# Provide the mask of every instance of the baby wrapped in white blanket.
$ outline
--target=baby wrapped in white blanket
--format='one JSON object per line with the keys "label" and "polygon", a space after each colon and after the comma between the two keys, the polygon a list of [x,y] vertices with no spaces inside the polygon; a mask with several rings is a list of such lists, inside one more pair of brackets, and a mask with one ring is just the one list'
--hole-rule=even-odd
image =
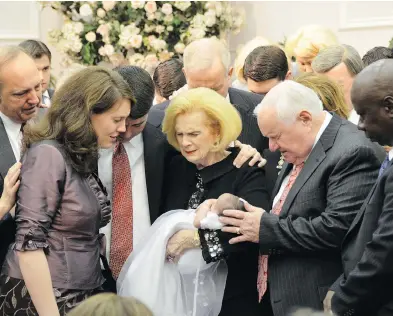
{"label": "baby wrapped in white blanket", "polygon": [[[124,265],[117,281],[117,291],[120,296],[131,296],[140,300],[148,306],[156,316],[217,316],[221,309],[227,274],[227,267],[225,261],[214,262],[207,264],[203,259],[201,249],[197,248],[186,251],[177,263],[166,262],[166,249],[168,241],[178,230],[189,229],[196,229],[193,224],[196,210],[175,210],[166,213],[159,217],[151,227],[142,241],[136,246]],[[220,209],[237,208],[239,204],[239,198],[229,194],[222,194],[216,203],[215,208]],[[222,225],[215,213],[209,213],[207,217],[202,220],[201,225],[203,229],[220,229]]]}

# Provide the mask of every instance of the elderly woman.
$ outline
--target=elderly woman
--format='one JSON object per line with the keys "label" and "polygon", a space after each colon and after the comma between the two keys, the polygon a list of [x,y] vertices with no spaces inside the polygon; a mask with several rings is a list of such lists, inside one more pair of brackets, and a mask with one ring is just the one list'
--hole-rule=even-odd
{"label": "elderly woman", "polygon": [[345,119],[348,119],[349,115],[349,109],[347,103],[346,105],[344,94],[341,87],[335,82],[323,75],[314,73],[303,73],[293,80],[313,90],[317,94],[319,98],[322,102],[323,106],[326,111],[333,112]]}
{"label": "elderly woman", "polygon": [[[269,198],[265,185],[265,175],[262,169],[245,164],[239,169],[234,167],[233,162],[238,152],[236,148],[228,149],[228,145],[238,138],[242,127],[240,117],[235,108],[223,97],[212,90],[205,88],[196,88],[181,94],[172,101],[166,112],[163,124],[163,131],[167,136],[169,143],[182,153],[173,159],[168,172],[168,180],[165,205],[166,210],[195,208],[206,199],[217,198],[224,193],[230,193],[250,202],[254,201],[257,205],[268,207]],[[229,239],[234,236],[221,231],[199,230],[182,230],[178,232],[169,240],[167,248],[168,259],[176,261],[185,250],[200,247],[204,258],[207,263],[225,259],[228,266],[228,275],[220,316],[242,315],[255,316],[260,314],[258,304],[256,285],[258,248],[251,243],[235,246],[228,244]]]}
{"label": "elderly woman", "polygon": [[[317,25],[309,25],[301,27],[292,37],[289,37],[285,44],[285,50],[288,56],[295,59],[300,72],[312,72],[311,64],[314,58],[318,55],[319,51],[326,47],[338,44],[338,40],[333,31],[325,27]],[[292,71],[294,75],[297,75],[296,71]]]}
{"label": "elderly woman", "polygon": [[0,279],[0,313],[6,315],[34,315],[47,316],[64,315],[81,301],[99,291],[104,281],[100,266],[100,242],[99,229],[109,221],[111,209],[104,189],[95,173],[99,147],[109,148],[115,145],[118,134],[124,132],[126,119],[129,115],[133,98],[128,86],[119,74],[99,67],[92,67],[81,71],[69,78],[56,93],[47,115],[39,125],[25,131],[24,136],[26,151],[22,160],[21,181],[18,193],[15,219],[16,223],[16,241],[9,249]]}

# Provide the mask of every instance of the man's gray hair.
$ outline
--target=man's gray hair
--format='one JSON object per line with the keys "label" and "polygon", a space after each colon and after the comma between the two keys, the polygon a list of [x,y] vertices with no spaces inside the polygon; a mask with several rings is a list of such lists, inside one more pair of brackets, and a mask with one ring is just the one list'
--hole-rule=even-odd
{"label": "man's gray hair", "polygon": [[[0,75],[2,70],[8,63],[12,61],[16,58],[21,54],[24,54],[28,56],[26,52],[21,47],[15,46],[2,46],[4,47],[0,47]],[[1,76],[0,79],[0,91],[2,87],[2,85]]]}
{"label": "man's gray hair", "polygon": [[286,124],[290,124],[294,122],[298,114],[302,111],[307,111],[314,117],[320,116],[323,112],[323,107],[322,103],[314,91],[296,82],[290,80],[286,80],[273,87],[265,96],[260,104],[255,108],[254,113],[256,115],[264,108],[271,107],[275,108],[279,119]]}
{"label": "man's gray hair", "polygon": [[224,43],[218,39],[214,37],[210,38],[205,38],[193,41],[187,46],[184,51],[183,58],[184,68],[191,70],[204,70],[210,68],[217,59],[221,61],[224,68],[227,72],[230,67],[230,53],[228,49]]}
{"label": "man's gray hair", "polygon": [[353,47],[349,45],[342,44],[328,47],[319,52],[312,62],[312,68],[315,72],[320,73],[325,73],[329,71],[341,63],[345,64],[349,72],[353,76],[355,76],[363,70],[364,66],[362,59],[357,50]]}

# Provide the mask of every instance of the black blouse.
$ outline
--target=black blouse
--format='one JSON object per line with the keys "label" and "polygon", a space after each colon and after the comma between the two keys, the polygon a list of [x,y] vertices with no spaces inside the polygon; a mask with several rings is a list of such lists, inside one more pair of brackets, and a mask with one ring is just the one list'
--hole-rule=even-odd
{"label": "black blouse", "polygon": [[[250,167],[247,162],[239,169],[234,166],[233,162],[239,152],[238,148],[232,148],[230,154],[223,160],[213,165],[198,170],[195,165],[189,162],[182,156],[177,156],[171,161],[169,172],[169,180],[166,187],[166,195],[165,210],[186,209],[192,204],[196,207],[195,199],[200,203],[207,199],[217,198],[224,193],[230,193],[244,199],[254,206],[261,207],[267,210],[270,203],[266,185],[265,173],[263,169],[256,167]],[[258,245],[253,243],[242,243],[234,245],[229,245],[228,240],[236,235],[219,231],[212,232],[200,229],[202,252],[206,262],[214,261],[225,258],[228,266],[228,275],[224,298],[231,298],[235,295],[243,295],[248,292],[256,292],[258,254]],[[201,191],[201,181],[203,186]],[[215,242],[214,246],[211,241]],[[216,251],[221,248],[220,252]]]}

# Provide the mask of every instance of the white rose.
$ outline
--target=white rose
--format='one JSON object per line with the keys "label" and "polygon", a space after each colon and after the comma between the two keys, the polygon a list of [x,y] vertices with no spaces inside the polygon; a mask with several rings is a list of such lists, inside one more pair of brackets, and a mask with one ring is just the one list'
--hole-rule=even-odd
{"label": "white rose", "polygon": [[165,15],[169,15],[172,14],[173,10],[172,5],[168,3],[164,3],[162,7],[161,10]]}
{"label": "white rose", "polygon": [[157,6],[155,1],[148,1],[144,7],[146,12],[151,14],[157,11]]}
{"label": "white rose", "polygon": [[64,24],[62,28],[62,32],[64,35],[65,36],[69,34],[73,34],[74,33],[74,29],[73,24],[72,22],[68,22],[64,23]]}
{"label": "white rose", "polygon": [[185,46],[186,45],[181,42],[178,42],[174,47],[175,51],[180,54],[183,54],[184,52]]}
{"label": "white rose", "polygon": [[147,17],[149,21],[151,21],[155,20],[155,16],[154,13],[149,14],[148,12]]}
{"label": "white rose", "polygon": [[172,25],[168,25],[170,26],[167,26],[167,31],[172,32],[174,29]]}
{"label": "white rose", "polygon": [[171,15],[168,15],[164,17],[164,21],[170,23],[173,21],[173,14],[169,14]]}
{"label": "white rose", "polygon": [[204,15],[204,19],[206,26],[211,27],[215,25],[216,23],[216,15],[215,11],[211,10],[207,10]]}
{"label": "white rose", "polygon": [[189,1],[176,1],[174,5],[176,8],[184,12],[186,10],[191,6],[191,2]]}
{"label": "white rose", "polygon": [[146,66],[152,66],[158,63],[159,61],[156,55],[154,54],[148,54],[145,58],[145,59]]}
{"label": "white rose", "polygon": [[84,24],[80,22],[77,22],[73,24],[73,28],[75,33],[78,34],[80,34],[84,29]]}
{"label": "white rose", "polygon": [[79,53],[83,46],[81,41],[79,37],[80,36],[74,35],[73,37],[69,39],[69,49],[74,52],[77,53]]}
{"label": "white rose", "polygon": [[133,35],[130,39],[130,43],[133,48],[140,48],[142,44],[142,36],[140,35]]}
{"label": "white rose", "polygon": [[140,9],[144,7],[145,3],[145,1],[131,1],[131,7],[134,9]]}
{"label": "white rose", "polygon": [[93,15],[93,12],[91,6],[88,4],[86,3],[82,5],[79,10],[79,14],[83,17],[89,17]]}
{"label": "white rose", "polygon": [[191,28],[189,29],[190,35],[192,40],[196,40],[199,39],[204,38],[206,33],[204,29],[202,28]]}
{"label": "white rose", "polygon": [[216,16],[219,17],[221,16],[223,9],[222,4],[220,2],[216,1],[215,4],[215,8]]}
{"label": "white rose", "polygon": [[198,14],[196,15],[195,15],[192,21],[193,26],[196,28],[200,28],[204,27],[205,23],[205,20],[203,15],[199,14]]}
{"label": "white rose", "polygon": [[103,36],[101,37],[105,37],[109,36],[109,32],[111,27],[110,26],[108,23],[106,24],[102,24],[98,27],[96,32],[101,35]]}
{"label": "white rose", "polygon": [[165,31],[165,27],[161,25],[157,25],[155,29],[155,32],[159,34],[163,33]]}
{"label": "white rose", "polygon": [[144,58],[144,56],[142,54],[136,53],[127,58],[130,65],[141,66],[143,66]]}
{"label": "white rose", "polygon": [[215,7],[215,3],[211,1],[207,1],[205,5],[205,9],[207,10],[211,10],[213,9],[214,11]]}
{"label": "white rose", "polygon": [[96,40],[96,36],[95,32],[89,31],[91,32],[89,32],[85,35],[85,39],[89,42],[94,42]]}
{"label": "white rose", "polygon": [[97,10],[97,16],[100,18],[104,18],[106,14],[106,11],[104,9],[100,8]]}
{"label": "white rose", "polygon": [[112,10],[115,6],[116,5],[116,1],[103,1],[102,4],[103,4],[103,8],[107,11],[108,11]]}
{"label": "white rose", "polygon": [[161,12],[157,11],[153,14],[155,15],[155,19],[157,20],[161,20],[163,16],[163,14]]}
{"label": "white rose", "polygon": [[153,31],[155,30],[155,26],[153,25],[151,25],[145,24],[144,29],[144,31],[148,33]]}
{"label": "white rose", "polygon": [[158,51],[162,51],[163,50],[167,47],[167,43],[163,40],[159,39],[155,39],[150,42],[150,43],[154,50]]}
{"label": "white rose", "polygon": [[108,44],[107,43],[104,47],[106,57],[107,56],[111,56],[114,52],[114,47],[112,45]]}
{"label": "white rose", "polygon": [[99,48],[98,52],[101,56],[105,56],[106,54],[105,48],[103,46]]}

